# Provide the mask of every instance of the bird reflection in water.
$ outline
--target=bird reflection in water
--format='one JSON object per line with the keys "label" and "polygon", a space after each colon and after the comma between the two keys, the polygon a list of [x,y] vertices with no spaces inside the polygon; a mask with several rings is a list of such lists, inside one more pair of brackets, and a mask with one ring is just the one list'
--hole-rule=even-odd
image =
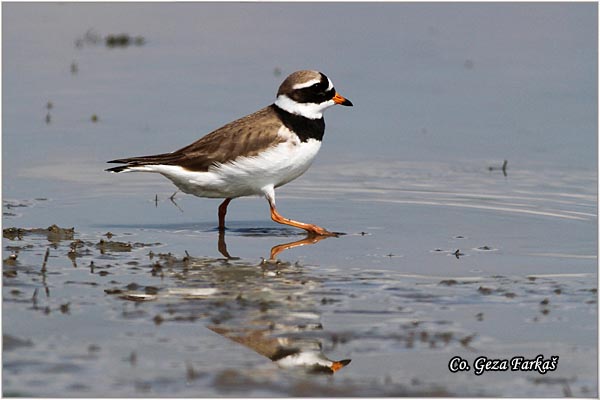
{"label": "bird reflection in water", "polygon": [[[335,361],[328,358],[322,351],[322,346],[320,340],[276,336],[268,329],[253,329],[245,328],[233,329],[212,325],[208,325],[209,329],[268,358],[281,367],[286,369],[301,368],[310,373],[316,373],[333,374],[350,363],[350,359]],[[320,323],[305,329],[322,329]]]}
{"label": "bird reflection in water", "polygon": [[[204,321],[208,329],[235,343],[240,344],[269,359],[280,368],[311,373],[333,374],[350,363],[351,359],[332,360],[323,353],[324,343],[331,340],[335,345],[334,333],[324,332],[320,320],[323,295],[328,292],[320,285],[326,278],[320,274],[312,275],[308,269],[299,264],[282,261],[260,263],[232,257],[227,250],[224,234],[219,233],[218,248],[226,259],[186,256],[180,259],[169,253],[156,255],[151,268],[160,271],[161,279],[169,278],[168,284],[160,288],[129,285],[108,290],[123,300],[142,302],[148,307],[155,303],[160,318],[155,317],[154,322],[158,324],[180,321]],[[308,236],[302,239],[277,245],[271,249],[271,259],[290,248],[316,243],[327,237]],[[337,292],[330,294],[335,297]]]}
{"label": "bird reflection in water", "polygon": [[[335,361],[328,358],[322,351],[322,345],[319,340],[312,338],[303,338],[281,333],[284,332],[313,331],[322,329],[322,325],[311,323],[292,326],[281,326],[270,320],[271,328],[255,329],[245,327],[226,327],[218,325],[208,325],[209,329],[268,358],[283,368],[301,368],[310,373],[318,373],[333,374],[350,363],[350,359]],[[280,244],[272,247],[269,261],[274,261],[280,253],[296,247],[313,244],[332,236],[308,235],[302,239]],[[219,231],[218,248],[220,253],[229,260],[237,259],[231,256],[227,250],[224,231]]]}
{"label": "bird reflection in water", "polygon": [[[283,251],[301,246],[314,244],[330,236],[307,236],[301,239],[276,245],[270,250],[270,262],[263,262],[260,267],[238,264],[228,251],[224,232],[219,232],[218,249],[227,260],[228,267],[210,268],[211,281],[217,282],[215,289],[238,294],[234,302],[229,304],[225,319],[213,316],[212,323],[207,326],[210,330],[232,341],[244,346],[269,359],[281,368],[302,370],[311,373],[333,374],[350,363],[351,359],[332,360],[323,353],[322,334],[323,326],[318,322],[320,301],[310,294],[320,283],[321,277],[312,277],[304,272],[302,267],[285,262],[273,262]],[[254,230],[245,234],[257,234]]]}
{"label": "bird reflection in water", "polygon": [[[302,239],[284,243],[274,246],[271,249],[269,259],[271,261],[275,261],[280,253],[293,248],[308,245],[316,244],[322,240],[337,236],[308,234],[307,236]],[[240,258],[231,256],[228,251],[225,239],[225,233],[223,230],[219,230],[218,243],[218,250],[226,259],[238,259]]]}

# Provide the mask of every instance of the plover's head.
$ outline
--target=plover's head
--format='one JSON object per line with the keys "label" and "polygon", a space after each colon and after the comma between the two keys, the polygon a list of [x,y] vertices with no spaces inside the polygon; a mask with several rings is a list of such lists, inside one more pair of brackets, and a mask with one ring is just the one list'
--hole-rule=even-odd
{"label": "plover's head", "polygon": [[336,104],[347,106],[353,106],[352,102],[338,94],[329,78],[321,72],[309,70],[301,70],[293,73],[286,78],[279,88],[275,105],[286,111],[312,119],[320,119],[324,110]]}
{"label": "plover's head", "polygon": [[338,361],[334,361],[327,358],[321,351],[301,350],[296,349],[296,352],[290,352],[290,354],[277,360],[276,363],[283,368],[303,367],[308,373],[318,373],[333,374],[351,362],[350,358]]}

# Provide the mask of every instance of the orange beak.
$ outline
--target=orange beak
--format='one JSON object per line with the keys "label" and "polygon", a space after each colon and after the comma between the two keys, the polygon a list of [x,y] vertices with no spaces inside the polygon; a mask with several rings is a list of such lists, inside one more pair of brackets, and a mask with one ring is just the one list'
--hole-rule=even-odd
{"label": "orange beak", "polygon": [[345,359],[347,360],[335,361],[334,361],[330,368],[334,373],[338,371],[340,369],[349,364],[352,361],[349,359]]}
{"label": "orange beak", "polygon": [[337,104],[345,106],[353,106],[352,102],[349,100],[345,98],[338,93],[336,92],[335,96],[333,97],[333,101]]}

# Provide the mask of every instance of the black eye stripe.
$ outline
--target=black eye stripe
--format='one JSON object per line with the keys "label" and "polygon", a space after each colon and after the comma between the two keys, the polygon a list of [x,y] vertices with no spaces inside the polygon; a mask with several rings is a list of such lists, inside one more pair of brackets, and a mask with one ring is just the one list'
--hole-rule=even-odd
{"label": "black eye stripe", "polygon": [[336,92],[334,88],[329,89],[330,81],[324,74],[321,74],[320,80],[312,85],[304,88],[294,90],[289,96],[293,100],[299,103],[311,103],[320,104],[329,101],[334,97]]}
{"label": "black eye stripe", "polygon": [[321,81],[321,82],[313,84],[314,85],[305,88],[299,89],[297,91],[305,93],[327,93],[331,92],[332,89],[328,91],[329,82],[325,80],[325,82]]}
{"label": "black eye stripe", "polygon": [[294,91],[290,96],[290,98],[297,102],[302,103],[312,103],[319,104],[330,100],[334,97],[336,92],[334,87],[333,89],[324,91],[307,90],[305,89],[312,89],[310,88],[305,88]]}

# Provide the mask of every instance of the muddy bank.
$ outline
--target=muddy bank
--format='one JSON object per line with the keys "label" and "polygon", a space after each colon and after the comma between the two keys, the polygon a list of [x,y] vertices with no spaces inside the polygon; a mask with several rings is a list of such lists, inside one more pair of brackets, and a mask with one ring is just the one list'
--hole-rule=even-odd
{"label": "muddy bank", "polygon": [[[8,396],[95,396],[106,392],[126,396],[218,395],[295,396],[423,396],[492,395],[502,393],[502,380],[489,375],[480,378],[488,389],[465,386],[473,377],[449,374],[447,365],[450,355],[504,354],[502,341],[495,339],[499,319],[511,322],[516,339],[543,337],[549,326],[559,327],[578,315],[594,313],[598,288],[585,276],[484,276],[459,278],[418,276],[369,268],[333,268],[288,260],[284,251],[278,260],[200,256],[192,251],[169,252],[168,235],[162,241],[142,240],[147,233],[120,233],[116,228],[107,233],[82,234],[77,230],[53,225],[48,228],[6,228],[4,239],[4,394]],[[538,342],[529,348],[543,353],[560,352],[562,365],[573,367],[549,381],[535,373],[526,374],[519,385],[519,392],[590,394],[594,389],[583,370],[565,355],[566,347]],[[426,365],[449,379],[430,378]],[[216,243],[227,241],[216,232],[206,232]],[[241,236],[237,239],[262,240],[265,236]],[[30,384],[41,379],[48,383],[43,388]],[[429,257],[438,257],[435,251],[425,250]]]}

